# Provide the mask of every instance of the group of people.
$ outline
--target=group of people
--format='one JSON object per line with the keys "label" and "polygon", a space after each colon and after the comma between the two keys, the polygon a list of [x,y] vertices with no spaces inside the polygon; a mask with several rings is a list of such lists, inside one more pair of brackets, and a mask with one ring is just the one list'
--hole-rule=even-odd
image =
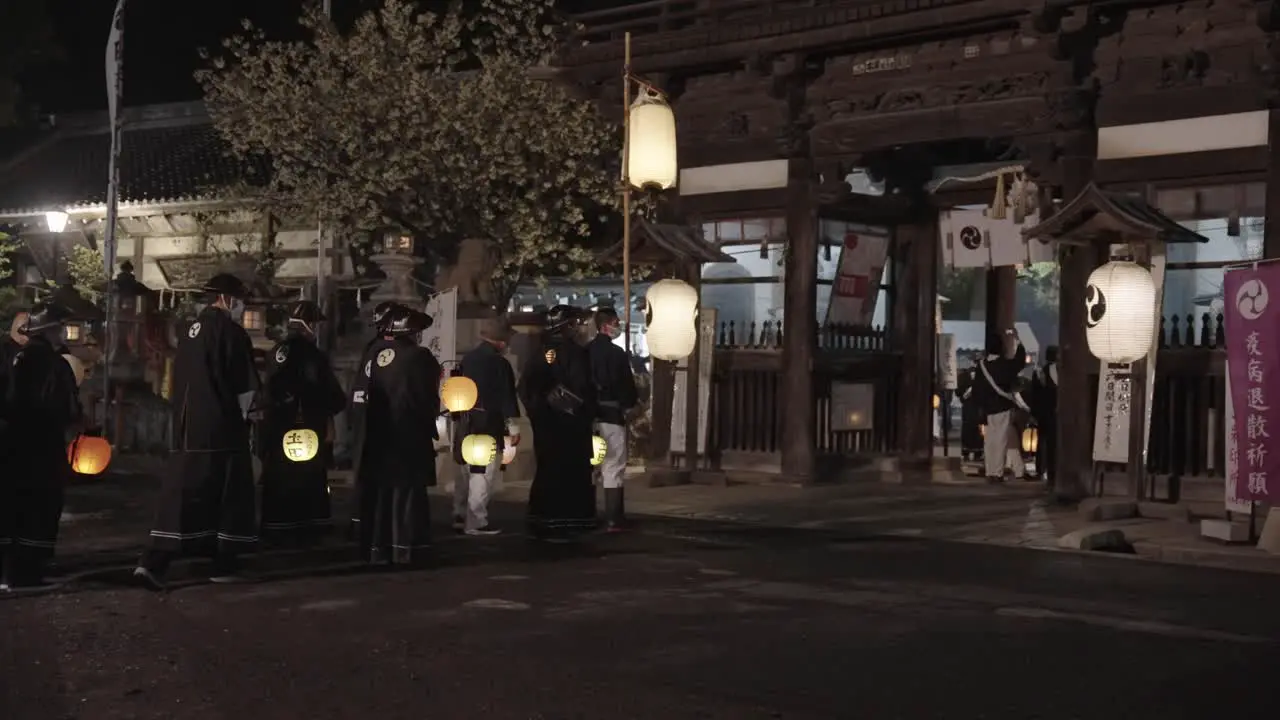
{"label": "group of people", "polygon": [[[1027,365],[1027,353],[1014,329],[989,338],[984,356],[978,360],[971,380],[961,392],[962,399],[978,416],[986,427],[982,440],[985,477],[991,483],[1003,482],[1008,471],[1016,478],[1049,480],[1056,461],[1058,347],[1048,347],[1044,365],[1033,372],[1028,388],[1020,387],[1020,375]],[[1031,423],[1037,428],[1036,474],[1028,473],[1022,457],[1021,433]]]}
{"label": "group of people", "polygon": [[[235,276],[220,273],[204,285],[208,303],[179,338],[172,373],[172,446],[146,547],[132,575],[137,585],[162,590],[169,565],[181,555],[212,559],[211,581],[234,582],[244,578],[241,560],[261,543],[310,543],[334,527],[328,481],[335,416],[348,409],[352,418],[355,489],[351,525],[363,562],[405,568],[420,564],[432,539],[427,489],[437,483],[434,444],[440,437],[442,364],[420,341],[434,319],[422,312],[397,303],[381,303],[373,312],[374,339],[366,346],[349,392],[342,389],[328,356],[317,344],[316,326],[326,318],[314,302],[298,301],[289,308],[287,337],[270,350],[260,376],[249,336],[241,324],[249,289]],[[477,346],[462,358],[455,372],[475,381],[479,395],[473,409],[453,415],[454,454],[462,470],[454,485],[453,529],[471,536],[497,534],[488,517],[488,500],[502,466],[503,442],[520,443],[513,426],[524,404],[535,439],[536,472],[527,503],[527,529],[533,539],[568,542],[597,528],[596,496],[591,459],[596,431],[608,441],[602,468],[607,528],[620,531],[625,523],[623,484],[627,450],[625,426],[628,412],[639,402],[627,354],[612,342],[621,331],[616,313],[606,308],[595,313],[596,337],[588,339],[591,312],[563,304],[548,311],[540,347],[527,358],[518,385],[506,352],[513,330],[502,318],[489,321]],[[70,474],[66,448],[83,418],[72,367],[59,356],[66,310],[43,304],[14,326],[16,340],[5,344],[2,454],[7,466],[0,488],[0,559],[7,587],[40,585],[55,546],[65,483]],[[462,462],[461,440],[470,435],[489,435],[500,444],[486,466]],[[261,477],[255,479],[254,454],[261,460]]]}

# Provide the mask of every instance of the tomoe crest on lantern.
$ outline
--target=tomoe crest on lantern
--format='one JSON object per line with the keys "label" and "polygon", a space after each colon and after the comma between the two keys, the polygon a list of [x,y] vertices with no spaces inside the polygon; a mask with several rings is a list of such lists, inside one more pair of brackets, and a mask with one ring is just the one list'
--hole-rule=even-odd
{"label": "tomoe crest on lantern", "polygon": [[697,339],[698,293],[688,284],[678,280],[666,279],[654,283],[646,293],[646,340],[652,356],[663,361],[677,361],[690,355],[695,347]]}
{"label": "tomoe crest on lantern", "polygon": [[1089,277],[1086,298],[1086,336],[1091,353],[1106,363],[1127,364],[1146,357],[1151,350],[1156,328],[1156,289],[1151,273],[1144,267],[1131,261],[1112,261],[1094,271]]}

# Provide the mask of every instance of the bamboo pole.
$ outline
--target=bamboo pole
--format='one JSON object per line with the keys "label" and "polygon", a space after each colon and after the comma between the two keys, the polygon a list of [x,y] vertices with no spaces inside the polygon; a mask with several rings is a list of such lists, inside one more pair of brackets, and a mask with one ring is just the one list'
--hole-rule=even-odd
{"label": "bamboo pole", "polygon": [[624,348],[630,361],[632,347],[631,328],[632,305],[631,300],[630,254],[631,234],[631,192],[629,174],[629,160],[630,136],[629,111],[631,100],[631,35],[627,31],[624,42],[623,92],[623,119],[624,141],[622,153],[621,172],[622,211],[624,219],[623,230],[623,295]]}

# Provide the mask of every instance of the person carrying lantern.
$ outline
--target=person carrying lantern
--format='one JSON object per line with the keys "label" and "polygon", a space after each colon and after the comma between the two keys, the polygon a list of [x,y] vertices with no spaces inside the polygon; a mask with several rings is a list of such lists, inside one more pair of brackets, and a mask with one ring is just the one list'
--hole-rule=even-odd
{"label": "person carrying lantern", "polygon": [[[393,308],[405,306],[389,301],[382,301],[374,307],[371,317],[371,324],[374,330],[373,336],[366,344],[361,356],[361,361],[350,384],[352,391],[352,399],[347,413],[350,442],[349,452],[353,477],[358,477],[362,446],[365,405],[363,399],[367,386],[368,377],[363,373],[363,367],[368,358],[368,351],[383,338],[387,329],[387,321]],[[353,541],[358,540],[358,529],[360,509],[359,485],[354,485],[350,494],[348,539]]]}
{"label": "person carrying lantern", "polygon": [[172,372],[173,447],[164,476],[156,516],[147,547],[134,573],[135,581],[149,589],[162,590],[164,577],[172,560],[183,554],[213,558],[211,581],[232,582],[242,579],[239,557],[255,550],[258,544],[255,487],[247,416],[261,382],[255,369],[251,339],[240,323],[249,291],[241,280],[230,274],[217,274],[205,283],[202,291],[212,299],[180,337]]}
{"label": "person carrying lantern", "polygon": [[[475,381],[478,399],[472,410],[461,414],[455,433],[454,456],[461,469],[460,477],[454,481],[453,529],[468,535],[492,535],[500,532],[488,522],[488,501],[502,468],[503,451],[506,443],[519,443],[519,434],[506,432],[510,421],[520,417],[513,367],[504,355],[513,331],[504,318],[492,318],[487,321],[481,332],[481,342],[463,357],[457,374]],[[471,435],[486,435],[496,439],[496,449],[488,464],[479,472],[473,472],[471,466],[462,458],[462,439]]]}
{"label": "person carrying lantern", "polygon": [[431,351],[419,345],[422,333],[433,324],[430,315],[397,304],[389,309],[380,324],[380,338],[369,347],[361,361],[360,377],[353,392],[352,405],[362,407],[363,419],[358,425],[355,485],[359,499],[358,534],[362,559],[370,563],[404,567],[420,562],[430,545],[430,519],[427,488],[436,484],[434,439],[437,439],[436,421],[440,413],[440,389],[441,367]]}
{"label": "person carrying lantern", "polygon": [[59,305],[45,302],[34,307],[19,330],[27,340],[12,359],[4,395],[6,456],[4,472],[0,474],[0,565],[4,565],[0,583],[9,588],[41,586],[46,568],[55,548],[64,498],[64,486],[71,472],[67,458],[67,444],[82,416],[74,371],[57,350],[62,341],[63,324],[72,317],[70,311]]}
{"label": "person carrying lantern", "polygon": [[346,407],[345,393],[335,375],[328,355],[318,347],[314,327],[325,318],[317,302],[302,300],[289,307],[288,336],[267,355],[267,368],[262,400],[263,417],[259,424],[261,443],[259,453],[263,464],[261,524],[263,540],[304,543],[313,541],[330,529],[332,521],[328,483],[328,451],[332,419]]}
{"label": "person carrying lantern", "polygon": [[638,394],[634,376],[626,351],[614,343],[614,339],[621,335],[622,329],[617,312],[612,308],[601,308],[596,313],[595,318],[598,334],[587,346],[592,375],[598,398],[597,418],[600,436],[606,441],[605,455],[600,468],[604,493],[606,529],[611,532],[621,531],[625,523],[624,478],[628,455],[626,422],[628,413],[638,404]]}
{"label": "person carrying lantern", "polygon": [[986,356],[977,363],[974,382],[968,393],[985,417],[984,455],[985,473],[989,483],[1003,483],[1007,464],[1012,460],[1014,476],[1021,479],[1025,474],[1017,430],[1014,420],[1014,411],[1018,409],[1027,410],[1027,405],[1015,388],[1019,374],[1026,365],[1026,352],[1014,329],[1008,329],[1001,335],[993,335],[988,338]]}
{"label": "person carrying lantern", "polygon": [[520,380],[519,394],[529,416],[533,434],[536,468],[527,506],[527,525],[533,539],[561,542],[571,540],[594,529],[596,524],[595,496],[591,465],[593,424],[596,413],[595,390],[587,351],[580,342],[579,328],[588,315],[584,309],[559,304],[547,312],[542,347],[528,359]]}

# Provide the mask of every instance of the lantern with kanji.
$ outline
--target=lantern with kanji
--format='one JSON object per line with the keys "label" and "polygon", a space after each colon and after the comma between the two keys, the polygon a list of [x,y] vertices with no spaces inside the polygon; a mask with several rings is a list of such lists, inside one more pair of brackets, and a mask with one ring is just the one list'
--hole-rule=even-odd
{"label": "lantern with kanji", "polygon": [[493,460],[497,451],[497,442],[495,438],[489,435],[481,434],[473,434],[465,437],[462,442],[461,455],[464,462],[475,472],[483,471]]}
{"label": "lantern with kanji", "polygon": [[308,462],[317,456],[320,446],[320,439],[315,431],[305,428],[298,428],[286,432],[282,441],[282,447],[285,457],[289,460],[295,462]]}
{"label": "lantern with kanji", "polygon": [[88,435],[80,435],[68,446],[68,461],[71,468],[76,474],[91,475],[97,475],[103,472],[109,465],[112,453],[110,445],[107,440],[101,437]]}
{"label": "lantern with kanji", "polygon": [[689,356],[696,346],[697,334],[698,294],[690,285],[678,280],[666,279],[654,283],[646,293],[646,341],[652,356],[657,359],[674,362]]}
{"label": "lantern with kanji", "polygon": [[592,439],[592,447],[591,466],[598,466],[602,464],[606,456],[608,448],[607,442],[602,436],[596,435]]}
{"label": "lantern with kanji", "polygon": [[1101,360],[1108,363],[1126,364],[1135,362],[1147,356],[1151,349],[1156,328],[1156,287],[1150,271],[1138,263],[1127,261],[1112,261],[1095,270],[1089,277],[1085,300],[1086,306],[1086,336],[1090,351]]}

